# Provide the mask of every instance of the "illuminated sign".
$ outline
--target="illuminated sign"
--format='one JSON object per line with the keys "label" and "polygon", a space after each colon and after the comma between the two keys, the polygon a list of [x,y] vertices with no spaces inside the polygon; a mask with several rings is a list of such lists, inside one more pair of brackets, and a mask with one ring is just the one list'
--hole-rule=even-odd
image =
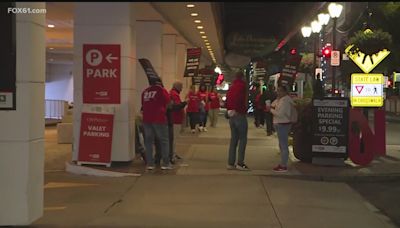
{"label": "illuminated sign", "polygon": [[[345,52],[352,61],[357,64],[357,66],[361,69],[367,74],[373,70],[381,61],[387,57],[390,53],[391,52],[386,49],[384,49],[376,53],[371,56],[364,53],[357,48],[355,52],[350,50],[355,46],[353,44],[348,46],[345,50]],[[369,29],[366,29],[364,32],[365,34],[373,32]]]}
{"label": "illuminated sign", "polygon": [[371,56],[359,51],[355,53],[350,52],[350,49],[355,45],[351,45],[347,47],[345,51],[346,53],[353,62],[357,64],[359,68],[363,70],[367,74],[375,68],[383,59],[387,57],[390,53],[391,52],[386,49],[382,50],[377,53],[376,53]]}
{"label": "illuminated sign", "polygon": [[383,90],[384,78],[383,74],[365,74],[357,73],[351,75],[351,107],[383,107]]}

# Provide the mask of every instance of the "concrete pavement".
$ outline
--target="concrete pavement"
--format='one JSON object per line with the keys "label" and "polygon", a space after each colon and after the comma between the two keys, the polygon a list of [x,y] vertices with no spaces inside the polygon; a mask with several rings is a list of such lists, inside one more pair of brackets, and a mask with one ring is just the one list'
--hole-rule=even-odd
{"label": "concrete pavement", "polygon": [[346,167],[325,167],[300,162],[291,155],[289,172],[282,174],[273,173],[272,168],[280,161],[276,136],[266,137],[264,129],[255,129],[249,118],[249,137],[246,155],[246,163],[252,170],[248,172],[226,170],[227,151],[230,134],[226,119],[220,118],[217,128],[209,128],[209,131],[191,135],[187,130],[178,141],[177,151],[184,159],[177,164],[175,170],[169,171],[156,170],[149,172],[145,170],[143,162],[139,159],[127,164],[113,164],[113,168],[98,167],[89,169],[102,170],[109,170],[122,173],[139,173],[141,177],[121,177],[115,178],[77,175],[65,172],[65,162],[70,160],[71,144],[57,144],[54,135],[54,129],[48,128],[46,135],[45,211],[43,217],[34,223],[32,227],[193,227],[395,227],[388,218],[383,215],[346,184],[339,182],[347,180],[362,180],[400,178],[400,146],[388,146],[388,156],[376,159],[369,167],[359,167],[348,161]]}

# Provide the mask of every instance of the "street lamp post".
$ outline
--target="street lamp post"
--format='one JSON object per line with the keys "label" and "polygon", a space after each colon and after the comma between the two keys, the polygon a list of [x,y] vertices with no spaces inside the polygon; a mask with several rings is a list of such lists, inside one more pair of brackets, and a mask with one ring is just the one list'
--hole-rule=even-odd
{"label": "street lamp post", "polygon": [[315,20],[311,22],[311,27],[314,38],[314,51],[313,68],[314,72],[313,75],[314,75],[313,79],[315,79],[316,60],[317,54],[317,46],[318,38],[317,33],[318,35],[321,30],[321,24],[316,20]]}
{"label": "street lamp post", "polygon": [[[330,15],[333,19],[332,36],[332,46],[333,50],[336,50],[336,33],[337,19],[340,15],[342,11],[343,7],[341,4],[334,3],[330,3],[329,7],[328,5],[328,10]],[[336,71],[336,69],[333,65],[332,67],[332,95],[335,96],[336,82],[335,77]]]}
{"label": "street lamp post", "polygon": [[[310,37],[312,31],[311,27],[305,26],[303,27],[302,27],[301,31],[304,38],[308,39],[308,37]],[[307,77],[305,77],[305,81],[307,81]],[[313,81],[312,79],[311,81]],[[315,53],[315,50],[314,51]]]}

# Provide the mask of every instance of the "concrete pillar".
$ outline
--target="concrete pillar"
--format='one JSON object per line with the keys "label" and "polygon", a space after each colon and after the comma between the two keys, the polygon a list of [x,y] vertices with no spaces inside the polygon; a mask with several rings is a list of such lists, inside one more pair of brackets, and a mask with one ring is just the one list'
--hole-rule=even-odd
{"label": "concrete pillar", "polygon": [[165,87],[168,91],[172,88],[172,84],[177,80],[176,61],[177,61],[176,54],[176,41],[177,35],[175,34],[165,34],[161,37],[163,38],[162,43],[162,67],[163,71],[161,75]]}
{"label": "concrete pillar", "polygon": [[[45,33],[46,27],[45,14],[25,14],[16,14],[16,111],[0,111],[0,216],[0,225],[29,225],[43,215],[44,157],[44,108],[45,76]],[[16,3],[16,8],[45,9],[45,3]]]}
{"label": "concrete pillar", "polygon": [[73,160],[77,160],[78,156],[81,116],[83,104],[82,95],[82,69],[83,65],[82,54],[82,50],[83,44],[121,44],[121,104],[117,105],[103,105],[107,107],[116,106],[115,110],[112,146],[111,161],[129,161],[133,159],[134,155],[134,134],[135,130],[134,121],[136,105],[135,99],[135,90],[136,54],[134,4],[129,2],[111,3],[94,3],[89,2],[85,3],[75,3],[74,22],[74,124]]}
{"label": "concrete pillar", "polygon": [[184,73],[186,65],[186,53],[187,45],[184,43],[177,43],[176,46],[176,73],[177,71],[176,76],[177,80],[180,80],[183,84],[183,88],[181,94],[181,98],[183,99],[184,97],[188,92],[191,82],[191,78],[186,78],[184,77]]}
{"label": "concrete pillar", "polygon": [[[158,75],[162,78],[162,40],[163,26],[161,21],[149,21],[138,20],[136,23],[136,49],[137,59],[144,58],[148,59],[151,63]],[[141,103],[141,94],[145,88],[149,86],[146,74],[145,75],[143,68],[137,60],[136,79],[136,94],[135,94],[138,111],[140,111]],[[169,85],[165,85],[167,89]]]}

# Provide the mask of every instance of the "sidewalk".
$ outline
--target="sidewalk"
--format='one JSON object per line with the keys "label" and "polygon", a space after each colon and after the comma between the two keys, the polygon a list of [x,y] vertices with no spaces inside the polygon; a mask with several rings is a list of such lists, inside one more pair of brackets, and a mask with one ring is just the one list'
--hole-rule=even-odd
{"label": "sidewalk", "polygon": [[46,131],[46,147],[44,216],[33,224],[33,227],[257,227],[384,227],[394,227],[390,221],[346,184],[339,182],[350,180],[380,180],[400,177],[400,146],[388,146],[388,156],[376,159],[367,167],[358,167],[348,161],[346,167],[324,167],[300,162],[291,155],[289,172],[281,174],[273,173],[272,169],[280,160],[276,136],[267,137],[263,129],[255,129],[250,118],[248,140],[246,155],[246,163],[252,170],[247,172],[225,169],[230,135],[228,122],[221,116],[217,128],[209,128],[207,132],[192,134],[186,131],[178,141],[178,154],[184,158],[170,171],[163,171],[159,169],[152,171],[146,171],[143,162],[139,159],[127,164],[115,164],[110,168],[92,166],[88,169],[141,175],[115,178],[72,174],[65,172],[65,162],[70,160],[71,144],[57,144],[54,138],[54,128]]}

